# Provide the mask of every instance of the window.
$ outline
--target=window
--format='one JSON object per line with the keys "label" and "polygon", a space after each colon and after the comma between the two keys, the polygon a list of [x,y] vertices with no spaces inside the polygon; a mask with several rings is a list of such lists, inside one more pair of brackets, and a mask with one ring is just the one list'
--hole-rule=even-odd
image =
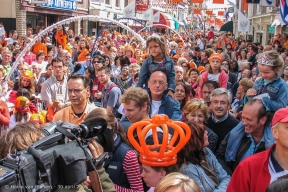
{"label": "window", "polygon": [[121,0],[115,0],[115,7],[120,7],[120,2],[119,1]]}
{"label": "window", "polygon": [[105,0],[105,4],[110,5],[110,0]]}

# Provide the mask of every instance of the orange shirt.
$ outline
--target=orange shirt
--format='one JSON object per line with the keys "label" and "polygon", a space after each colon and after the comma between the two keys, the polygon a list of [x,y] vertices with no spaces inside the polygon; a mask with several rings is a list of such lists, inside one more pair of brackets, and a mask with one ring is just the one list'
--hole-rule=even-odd
{"label": "orange shirt", "polygon": [[64,108],[57,112],[56,113],[53,118],[53,121],[57,121],[60,120],[64,122],[67,122],[72,123],[78,125],[82,123],[89,112],[90,113],[93,109],[97,108],[93,103],[91,104],[87,103],[84,113],[79,117],[75,115],[73,110],[71,106]]}
{"label": "orange shirt", "polygon": [[83,49],[85,50],[82,50],[78,57],[78,62],[85,61],[86,59],[86,54],[90,53],[89,52],[87,49]]}

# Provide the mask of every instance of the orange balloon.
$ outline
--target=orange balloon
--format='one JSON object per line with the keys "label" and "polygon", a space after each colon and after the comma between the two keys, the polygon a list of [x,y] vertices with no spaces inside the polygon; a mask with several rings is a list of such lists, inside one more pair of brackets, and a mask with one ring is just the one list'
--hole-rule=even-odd
{"label": "orange balloon", "polygon": [[[131,144],[140,154],[140,160],[143,164],[151,166],[169,166],[177,163],[177,153],[181,150],[191,137],[191,130],[189,126],[185,123],[178,121],[174,121],[169,119],[168,115],[155,115],[150,119],[145,119],[141,121],[135,123],[130,126],[127,132],[127,136]],[[152,132],[153,145],[146,144],[145,138],[148,132]],[[160,128],[163,135],[162,143],[159,142],[157,131],[159,131]],[[169,131],[168,127],[174,130],[173,134],[170,139]],[[136,130],[139,141],[136,141],[134,135]],[[176,145],[176,140],[178,142]]]}

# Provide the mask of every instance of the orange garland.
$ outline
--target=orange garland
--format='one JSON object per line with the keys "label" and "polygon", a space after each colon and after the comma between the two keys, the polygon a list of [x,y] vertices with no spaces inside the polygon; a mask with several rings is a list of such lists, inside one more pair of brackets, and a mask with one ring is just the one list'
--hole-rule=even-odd
{"label": "orange garland", "polygon": [[57,31],[55,35],[55,38],[57,42],[58,43],[60,44],[64,47],[62,48],[66,47],[67,43],[67,38],[66,34],[62,33],[64,32],[59,32]]}

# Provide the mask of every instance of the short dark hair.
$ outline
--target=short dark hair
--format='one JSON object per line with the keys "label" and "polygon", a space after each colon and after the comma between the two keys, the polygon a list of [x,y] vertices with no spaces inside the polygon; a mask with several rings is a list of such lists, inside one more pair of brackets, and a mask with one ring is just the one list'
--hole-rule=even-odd
{"label": "short dark hair", "polygon": [[67,83],[68,82],[72,79],[72,80],[81,79],[83,83],[84,87],[84,88],[89,87],[89,79],[84,76],[85,75],[77,74],[76,73],[71,75],[68,77]]}
{"label": "short dark hair", "polygon": [[52,66],[50,62],[49,65],[48,63],[45,69],[47,70],[50,66]]}
{"label": "short dark hair", "polygon": [[196,47],[195,46],[194,51],[199,52],[201,51],[200,48],[201,47]]}
{"label": "short dark hair", "polygon": [[51,63],[53,67],[54,63],[58,63],[61,62],[64,67],[64,63],[63,60],[57,57],[55,58],[53,58],[51,62]]}
{"label": "short dark hair", "polygon": [[103,66],[96,69],[97,72],[102,71],[104,70],[105,72],[105,74],[110,74],[110,70],[107,66]]}
{"label": "short dark hair", "polygon": [[95,55],[93,58],[93,61],[96,57],[103,65],[105,61],[103,57],[99,55]]}
{"label": "short dark hair", "polygon": [[258,53],[258,47],[256,46],[252,46],[251,49],[253,52]]}
{"label": "short dark hair", "polygon": [[212,85],[214,88],[215,89],[219,88],[219,86],[217,82],[216,81],[208,80],[204,82],[202,86],[202,90],[204,86],[208,86],[208,84]]}

